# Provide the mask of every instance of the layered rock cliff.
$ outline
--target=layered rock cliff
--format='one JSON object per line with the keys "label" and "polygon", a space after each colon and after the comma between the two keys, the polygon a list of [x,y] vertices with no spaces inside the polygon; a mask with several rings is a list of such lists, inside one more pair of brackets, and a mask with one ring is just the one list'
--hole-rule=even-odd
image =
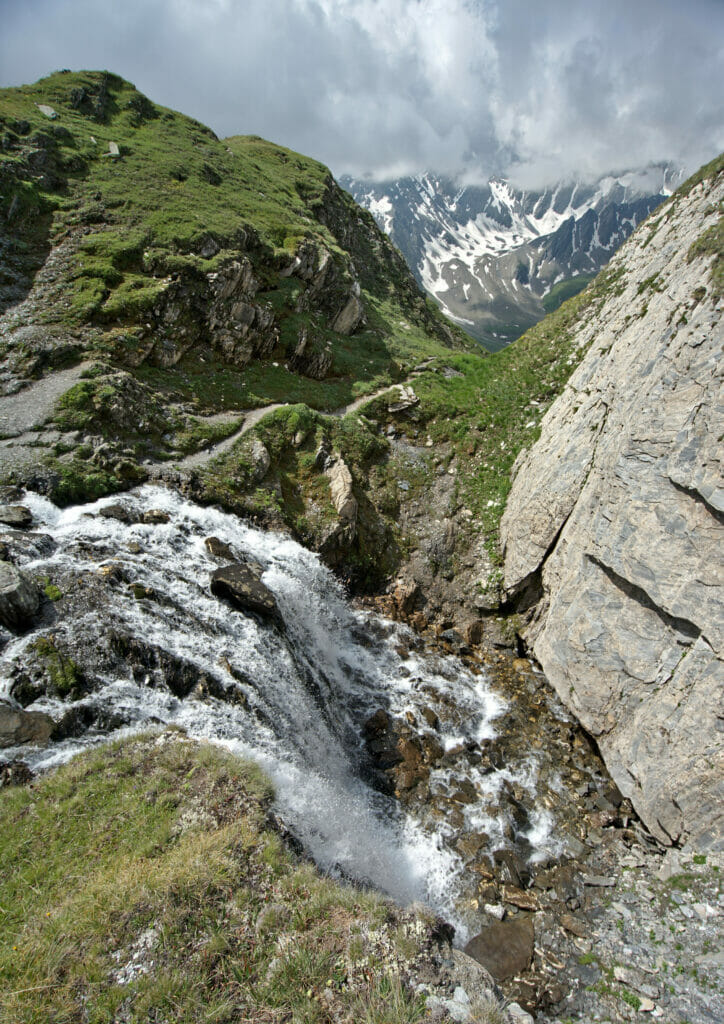
{"label": "layered rock cliff", "polygon": [[724,171],[721,159],[696,176],[634,234],[612,260],[609,271],[619,279],[604,305],[578,321],[574,343],[587,353],[543,421],[539,441],[518,460],[515,479],[501,527],[507,593],[526,613],[525,638],[560,697],[595,737],[613,777],[655,835],[666,843],[721,849],[724,842],[724,747],[722,696],[724,489],[721,462],[724,410],[722,402],[721,213],[724,194]]}

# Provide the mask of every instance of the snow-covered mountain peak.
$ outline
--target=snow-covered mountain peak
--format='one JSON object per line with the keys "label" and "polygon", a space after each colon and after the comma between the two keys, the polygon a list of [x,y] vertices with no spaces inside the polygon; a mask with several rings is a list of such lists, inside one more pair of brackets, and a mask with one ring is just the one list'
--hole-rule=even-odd
{"label": "snow-covered mountain peak", "polygon": [[668,164],[606,175],[596,182],[566,181],[536,192],[516,189],[512,183],[502,178],[490,178],[486,184],[465,184],[429,173],[387,182],[371,182],[346,178],[341,182],[372,215],[400,249],[421,285],[436,299],[446,313],[490,347],[501,347],[545,314],[542,300],[556,284],[574,279],[568,290],[571,294],[601,268],[638,223],[681,182],[681,174]]}

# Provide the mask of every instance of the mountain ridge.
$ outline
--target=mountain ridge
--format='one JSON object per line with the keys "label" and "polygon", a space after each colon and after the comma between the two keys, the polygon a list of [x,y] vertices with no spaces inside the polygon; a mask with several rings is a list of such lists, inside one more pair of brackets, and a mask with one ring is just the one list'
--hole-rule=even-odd
{"label": "mountain ridge", "polygon": [[564,182],[538,192],[517,190],[505,179],[491,178],[487,185],[465,185],[431,174],[386,183],[344,178],[340,182],[374,217],[401,250],[419,283],[438,303],[444,312],[490,349],[497,350],[554,309],[555,293],[545,305],[543,300],[557,284],[563,299],[586,285],[634,228],[680,183],[681,174],[668,165],[656,165],[644,170],[604,176],[592,183]]}

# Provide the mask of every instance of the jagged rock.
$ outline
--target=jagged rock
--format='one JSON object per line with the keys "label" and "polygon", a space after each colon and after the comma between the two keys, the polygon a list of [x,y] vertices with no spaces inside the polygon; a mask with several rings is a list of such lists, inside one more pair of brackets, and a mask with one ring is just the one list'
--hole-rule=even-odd
{"label": "jagged rock", "polygon": [[237,561],[230,546],[225,542],[214,536],[205,538],[204,543],[207,551],[214,557],[231,562]]}
{"label": "jagged rock", "polygon": [[270,467],[271,463],[269,452],[261,440],[255,437],[253,440],[251,450],[252,472],[253,478],[255,482],[259,482],[264,479]]}
{"label": "jagged rock", "polygon": [[275,596],[246,565],[236,564],[215,570],[211,577],[211,590],[214,595],[224,598],[243,611],[250,611],[267,617],[279,615]]}
{"label": "jagged rock", "polygon": [[141,520],[144,524],[151,525],[160,525],[167,524],[170,520],[170,515],[165,511],[157,509],[150,509],[143,513]]}
{"label": "jagged rock", "polygon": [[615,782],[656,837],[665,843],[690,841],[703,848],[724,848],[724,745],[720,721],[724,635],[721,558],[724,547],[724,482],[720,463],[724,413],[719,396],[724,368],[721,356],[724,322],[709,280],[710,256],[694,256],[692,246],[717,220],[724,189],[723,174],[664,205],[660,221],[646,222],[616,254],[608,270],[615,283],[602,305],[575,328],[572,344],[589,350],[543,421],[540,439],[520,460],[501,529],[505,558],[505,584],[509,598],[539,589],[541,596],[525,636],[557,694],[595,738]]}
{"label": "jagged rock", "polygon": [[31,526],[33,519],[31,511],[27,507],[20,505],[0,505],[0,523],[19,529],[25,529]]}
{"label": "jagged rock", "polygon": [[496,981],[502,982],[527,969],[531,963],[534,947],[534,928],[532,920],[528,917],[523,917],[493,922],[471,940],[464,948],[464,952],[486,968]]}
{"label": "jagged rock", "polygon": [[54,728],[54,720],[48,715],[41,712],[30,712],[4,701],[0,701],[0,747],[8,747],[17,746],[28,743],[43,745],[49,741]]}
{"label": "jagged rock", "polygon": [[340,518],[347,523],[354,524],[357,513],[357,501],[353,493],[352,476],[345,462],[339,456],[330,461],[324,471],[329,481],[332,502]]}
{"label": "jagged rock", "polygon": [[331,347],[328,342],[323,349],[309,344],[309,333],[306,326],[302,326],[299,331],[297,344],[288,364],[290,369],[313,379],[321,380],[327,375],[332,365],[333,357]]}
{"label": "jagged rock", "polygon": [[399,384],[396,387],[398,391],[398,396],[397,400],[388,402],[388,411],[393,414],[405,411],[419,404],[419,399],[411,386]]}
{"label": "jagged rock", "polygon": [[29,625],[32,618],[38,610],[40,603],[40,593],[38,587],[10,562],[0,561],[0,623],[15,632],[21,631]]}

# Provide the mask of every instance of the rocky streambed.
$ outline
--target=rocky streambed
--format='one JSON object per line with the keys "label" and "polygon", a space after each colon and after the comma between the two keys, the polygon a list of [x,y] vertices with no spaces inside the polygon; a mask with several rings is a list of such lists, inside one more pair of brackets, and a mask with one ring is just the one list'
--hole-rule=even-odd
{"label": "rocky streambed", "polygon": [[[631,1019],[644,1012],[671,1021],[721,1020],[722,958],[717,943],[724,909],[716,864],[661,851],[608,776],[591,742],[559,704],[539,670],[503,647],[485,650],[448,631],[426,642],[407,627],[352,605],[318,558],[281,535],[254,531],[232,516],[195,505],[162,488],[146,487],[115,499],[63,511],[36,495],[5,494],[28,511],[2,510],[0,602],[2,780],[18,784],[112,734],[169,722],[258,759],[275,781],[277,820],[322,867],[384,890],[402,903],[422,899],[456,927],[456,940],[491,971],[505,994],[541,1020]],[[465,1019],[465,1006],[447,1010]]]}

